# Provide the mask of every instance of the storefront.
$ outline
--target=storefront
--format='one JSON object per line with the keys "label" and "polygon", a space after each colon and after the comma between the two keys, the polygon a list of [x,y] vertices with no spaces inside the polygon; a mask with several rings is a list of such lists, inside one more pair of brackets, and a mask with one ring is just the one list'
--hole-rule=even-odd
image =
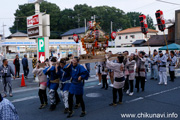
{"label": "storefront", "polygon": [[[31,58],[35,55],[33,54],[37,54],[37,45],[35,40],[18,40],[6,39],[5,42],[1,42],[1,44],[2,48],[1,48],[4,53],[6,53],[6,57],[9,59],[10,59],[14,58],[16,54],[20,54],[18,55],[22,58],[24,54],[27,54],[29,58]],[[80,47],[79,43],[76,43],[72,40],[49,40],[49,52],[53,54],[53,56],[57,56],[58,53],[62,54],[61,55],[61,57],[65,57],[69,54],[74,54],[72,55],[78,56],[80,52],[79,45]]]}

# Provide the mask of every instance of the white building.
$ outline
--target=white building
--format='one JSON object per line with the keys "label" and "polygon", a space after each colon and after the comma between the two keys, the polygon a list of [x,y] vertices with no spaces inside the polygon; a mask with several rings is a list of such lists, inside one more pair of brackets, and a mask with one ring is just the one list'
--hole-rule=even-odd
{"label": "white building", "polygon": [[141,31],[141,27],[132,27],[134,28],[130,28],[120,31],[121,32],[117,32],[117,36],[115,40],[115,47],[119,47],[132,46],[133,42],[135,42],[137,40],[145,40],[149,39],[151,35],[156,35],[158,31],[152,29],[148,29],[147,39],[146,37]]}

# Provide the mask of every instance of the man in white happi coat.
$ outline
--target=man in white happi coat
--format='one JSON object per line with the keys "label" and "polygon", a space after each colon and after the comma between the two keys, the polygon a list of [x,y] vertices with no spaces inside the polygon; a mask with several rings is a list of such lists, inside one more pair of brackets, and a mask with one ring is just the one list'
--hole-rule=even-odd
{"label": "man in white happi coat", "polygon": [[169,72],[171,80],[170,81],[174,82],[175,74],[175,66],[177,61],[177,57],[175,56],[175,52],[174,51],[170,51],[170,57],[168,58],[169,64]]}
{"label": "man in white happi coat", "polygon": [[157,62],[159,66],[159,78],[160,80],[159,85],[163,84],[166,85],[167,85],[167,70],[166,69],[167,59],[166,55],[163,54],[162,51],[159,51],[159,56]]}

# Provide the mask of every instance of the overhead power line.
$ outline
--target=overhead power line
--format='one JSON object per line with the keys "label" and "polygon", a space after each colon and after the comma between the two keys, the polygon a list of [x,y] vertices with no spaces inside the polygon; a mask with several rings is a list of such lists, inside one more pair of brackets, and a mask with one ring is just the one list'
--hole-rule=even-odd
{"label": "overhead power line", "polygon": [[156,1],[165,3],[175,5],[180,5],[180,4],[171,2],[160,0],[156,0]]}

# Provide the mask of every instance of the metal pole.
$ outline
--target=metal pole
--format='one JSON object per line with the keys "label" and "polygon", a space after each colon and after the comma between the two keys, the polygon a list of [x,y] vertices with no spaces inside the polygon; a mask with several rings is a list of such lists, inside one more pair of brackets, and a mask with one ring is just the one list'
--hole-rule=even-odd
{"label": "metal pole", "polygon": [[35,14],[39,14],[40,12],[40,6],[39,2],[36,2],[35,5]]}
{"label": "metal pole", "polygon": [[5,26],[3,22],[3,40],[5,40],[5,29],[4,28],[6,25]]}
{"label": "metal pole", "polygon": [[95,23],[95,19],[96,15],[94,15],[94,21]]}
{"label": "metal pole", "polygon": [[111,20],[111,34],[113,30],[113,22]]}
{"label": "metal pole", "polygon": [[84,19],[85,23],[85,34],[86,32],[86,18]]}

